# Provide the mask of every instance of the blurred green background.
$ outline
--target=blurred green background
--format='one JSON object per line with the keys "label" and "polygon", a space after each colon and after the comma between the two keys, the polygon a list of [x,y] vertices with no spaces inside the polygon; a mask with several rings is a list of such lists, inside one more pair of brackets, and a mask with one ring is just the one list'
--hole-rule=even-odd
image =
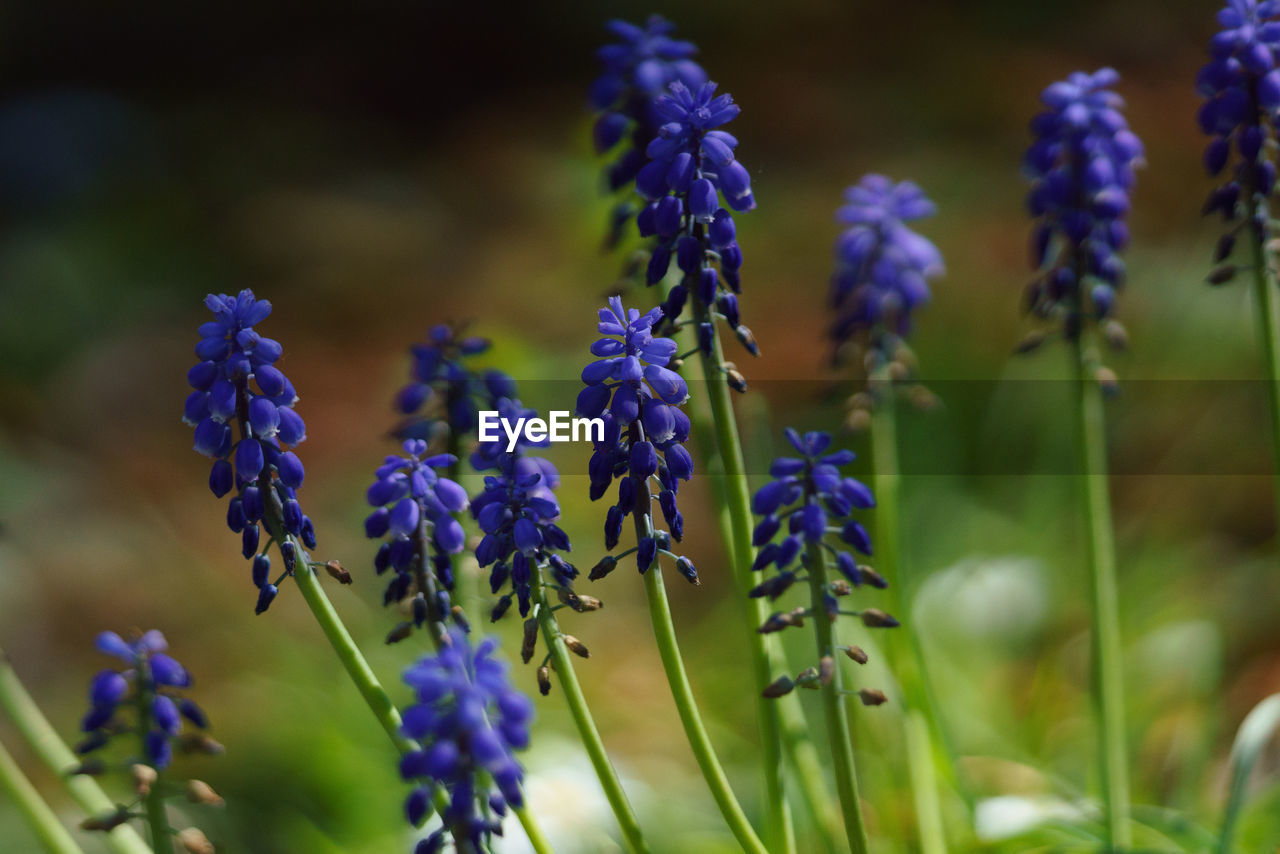
{"label": "blurred green background", "polygon": [[[324,0],[310,4],[11,3],[0,6],[0,645],[61,732],[74,739],[88,678],[103,664],[89,643],[99,629],[161,628],[191,670],[226,757],[183,760],[178,770],[209,781],[229,802],[223,811],[187,811],[225,852],[409,851],[395,760],[293,588],[257,619],[249,573],[179,417],[204,294],[250,287],[277,307],[263,330],[282,342],[308,430],[304,503],[319,529],[318,557],[343,559],[357,582],[330,595],[397,700],[408,699],[397,678],[416,648],[381,644],[396,615],[383,610],[361,525],[364,488],[389,443],[390,398],[407,373],[406,348],[436,321],[468,320],[497,343],[489,361],[524,381],[575,380],[621,258],[599,251],[609,201],[601,196],[584,99],[605,20],[663,12],[702,47],[701,61],[744,108],[734,127],[761,206],[738,222],[745,254],[743,314],[764,354],[738,358],[755,386],[740,408],[754,461],[766,460],[782,423],[838,424],[842,394],[819,335],[841,189],[869,170],[918,181],[941,209],[923,228],[949,261],[914,337],[923,376],[943,399],[939,411],[902,417],[908,557],[923,586],[900,631],[920,632],[963,766],[981,800],[975,823],[952,791],[943,799],[956,850],[1024,851],[1074,837],[1061,828],[1017,835],[1037,821],[1082,822],[1091,776],[1085,564],[1067,458],[1071,426],[1046,379],[1068,376],[1061,348],[1014,360],[1027,241],[1019,163],[1040,89],[1074,69],[1114,65],[1149,159],[1136,191],[1129,283],[1120,308],[1134,347],[1112,361],[1127,387],[1110,405],[1134,789],[1150,850],[1174,850],[1179,832],[1156,807],[1217,826],[1231,737],[1247,709],[1280,687],[1280,590],[1261,372],[1247,290],[1203,285],[1217,228],[1197,216],[1205,192],[1193,83],[1217,6],[1211,2],[721,3],[374,4],[359,11]],[[608,607],[565,622],[593,651],[578,669],[604,734],[658,851],[733,850],[685,743],[650,638],[639,580],[622,571],[590,588]],[[683,647],[717,744],[749,812],[758,812],[755,736],[740,627],[705,490],[695,481],[684,501],[688,545],[705,585],[671,585]],[[530,801],[562,852],[613,851],[612,821],[557,693],[544,700],[528,764]],[[916,849],[899,731],[893,706],[856,710],[859,761],[872,832],[882,853]],[[580,449],[561,447],[562,503],[579,564],[598,558],[603,509],[587,502]],[[1239,838],[1244,852],[1277,851],[1280,815],[1274,750],[1261,764]],[[0,737],[70,823],[78,813],[2,720]],[[29,852],[36,844],[10,805],[0,800],[0,851]],[[808,636],[795,632],[789,650],[803,667]],[[870,669],[864,684],[887,688],[892,674]],[[512,676],[532,693],[534,672],[517,664]],[[514,654],[518,622],[497,627]],[[505,851],[526,851],[513,821]]]}

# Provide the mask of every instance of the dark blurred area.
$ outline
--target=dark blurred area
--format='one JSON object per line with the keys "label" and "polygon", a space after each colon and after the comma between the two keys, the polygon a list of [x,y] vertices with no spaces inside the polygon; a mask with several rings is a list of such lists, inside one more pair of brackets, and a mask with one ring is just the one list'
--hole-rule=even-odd
{"label": "dark blurred area", "polygon": [[[575,383],[594,333],[595,311],[626,256],[601,252],[607,213],[585,100],[606,19],[662,13],[701,48],[701,62],[744,109],[734,128],[761,207],[738,221],[745,265],[743,313],[764,355],[733,354],[755,386],[738,409],[754,471],[762,471],[784,424],[839,426],[846,380],[826,370],[824,302],[841,191],[868,171],[917,180],[941,210],[921,227],[949,262],[913,340],[923,373],[943,405],[901,417],[907,540],[918,592],[903,629],[922,633],[957,746],[983,798],[975,827],[952,792],[944,805],[956,850],[1019,851],[1018,823],[1076,816],[1091,782],[1085,568],[1069,469],[1061,463],[1072,429],[1049,381],[1070,375],[1060,347],[1015,360],[1027,250],[1019,165],[1040,89],[1077,68],[1118,67],[1132,127],[1147,144],[1120,312],[1134,345],[1112,362],[1126,389],[1109,404],[1136,800],[1216,822],[1232,733],[1251,705],[1280,688],[1272,476],[1251,303],[1243,286],[1205,287],[1217,225],[1198,218],[1205,193],[1193,83],[1217,4],[1140,2],[800,3],[473,3],[11,3],[0,6],[0,645],[66,738],[73,739],[86,681],[101,665],[89,646],[98,629],[161,628],[190,670],[228,756],[180,768],[212,783],[229,801],[222,813],[189,812],[224,851],[408,851],[394,760],[293,588],[258,619],[248,573],[180,417],[204,294],[250,288],[276,306],[263,331],[280,340],[308,427],[304,505],[318,527],[321,557],[341,557],[357,584],[330,594],[396,700],[408,699],[398,674],[419,650],[381,645],[397,615],[383,610],[361,526],[364,489],[390,443],[391,398],[409,369],[405,350],[437,321],[467,320],[496,343],[489,360],[547,399]],[[603,731],[659,850],[732,851],[687,750],[652,646],[639,580],[619,572],[590,590],[609,606],[568,626],[593,649],[579,671]],[[716,742],[750,811],[759,804],[740,624],[704,483],[689,488],[687,543],[706,584],[671,588],[683,645]],[[529,796],[560,851],[615,851],[609,816],[558,695],[539,702]],[[911,806],[893,708],[857,713],[868,814],[883,853],[914,850]],[[599,557],[603,507],[589,504],[577,447],[562,447],[562,503],[579,564]],[[1241,832],[1241,851],[1273,850],[1280,833],[1274,757],[1264,763]],[[71,823],[76,811],[0,720],[0,736]],[[16,812],[0,802],[0,850],[32,850]],[[496,629],[514,652],[520,627],[510,619]],[[515,664],[516,683],[533,692],[533,672]],[[865,437],[841,437],[865,457]]]}

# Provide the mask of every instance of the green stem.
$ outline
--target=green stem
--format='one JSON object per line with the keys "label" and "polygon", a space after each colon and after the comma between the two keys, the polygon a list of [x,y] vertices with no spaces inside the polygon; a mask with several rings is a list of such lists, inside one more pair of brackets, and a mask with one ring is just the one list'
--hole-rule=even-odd
{"label": "green stem", "polygon": [[1263,241],[1254,228],[1247,227],[1250,234],[1251,264],[1253,270],[1259,332],[1267,375],[1267,394],[1271,428],[1270,435],[1275,469],[1276,513],[1280,516],[1280,301],[1276,297],[1276,284],[1271,274]]}
{"label": "green stem", "polygon": [[[115,811],[116,805],[91,776],[84,775],[69,775],[69,771],[79,765],[77,757],[62,741],[20,681],[4,653],[0,650],[0,706],[42,762],[60,779],[76,803],[90,816],[98,816]],[[153,854],[137,831],[127,825],[121,825],[106,834],[107,844],[117,854]]]}
{"label": "green stem", "polygon": [[659,564],[657,559],[643,575],[655,639],[679,715],[690,745],[707,784],[726,822],[743,849],[751,854],[767,854],[767,850],[756,835],[730,787],[726,776],[714,751],[697,707],[681,656]]}
{"label": "green stem", "polygon": [[1091,373],[1088,342],[1080,338],[1074,344],[1079,424],[1077,434],[1082,508],[1084,515],[1090,563],[1090,585],[1092,601],[1092,647],[1094,678],[1094,702],[1099,732],[1099,752],[1107,838],[1112,850],[1122,850],[1132,844],[1127,815],[1129,791],[1125,737],[1122,656],[1114,544],[1108,488],[1105,419],[1101,388]]}
{"label": "green stem", "polygon": [[[928,675],[921,640],[917,630],[900,633],[892,633],[882,645],[902,690],[904,736],[909,754],[908,773],[916,811],[917,829],[923,854],[943,854],[946,850],[938,793],[935,760],[940,757],[946,764],[944,774],[959,785],[954,762],[954,751],[944,728]],[[903,557],[901,530],[901,480],[897,446],[896,405],[890,380],[882,375],[875,378],[887,390],[875,403],[871,426],[871,444],[877,529],[876,565],[890,582],[887,594],[890,611],[905,621],[914,597],[914,585],[908,562]],[[924,727],[912,726],[911,715],[923,715]],[[943,746],[940,756],[933,746],[934,735]]]}
{"label": "green stem", "polygon": [[82,850],[35,787],[27,778],[4,746],[0,743],[0,790],[6,793],[15,804],[45,849],[52,854],[83,854]]}
{"label": "green stem", "polygon": [[628,850],[636,854],[647,854],[650,850],[633,809],[610,760],[576,675],[571,655],[565,644],[555,616],[548,604],[541,576],[542,569],[535,567],[531,584],[536,616],[568,706],[583,745],[621,830]]}
{"label": "green stem", "polygon": [[[762,636],[755,630],[768,615],[763,603],[744,595],[753,585],[749,570],[739,573],[740,567],[749,567],[754,560],[754,549],[744,557],[738,556],[735,539],[732,506],[741,514],[744,506],[739,502],[731,504],[724,474],[724,464],[717,450],[724,447],[716,438],[709,401],[705,397],[695,396],[690,403],[692,427],[698,447],[703,450],[703,463],[707,470],[703,480],[710,482],[717,521],[727,558],[736,582],[742,585],[740,599],[744,604],[747,628],[753,653],[762,644],[766,685],[771,673],[787,672],[784,654],[771,637]],[[761,706],[761,716],[766,710],[776,713],[781,730],[782,750],[788,763],[795,771],[794,780],[823,850],[833,850],[838,824],[834,801],[826,782],[826,775],[798,697],[790,694]],[[741,441],[729,441],[728,448],[737,447],[736,457],[742,460]],[[765,724],[761,723],[761,734],[765,737]],[[736,425],[732,438],[737,439]],[[715,379],[723,386],[723,378]]]}
{"label": "green stem", "polygon": [[[143,802],[153,850],[158,853],[173,854],[173,839],[167,816],[162,790],[164,786],[162,769],[152,766],[157,776]],[[144,658],[140,657],[138,661],[136,687],[136,709],[141,762],[147,761],[147,748],[146,737],[153,727],[151,702],[155,696],[155,685]]]}
{"label": "green stem", "polygon": [[514,810],[536,854],[554,854],[554,850],[533,815],[525,805]]}
{"label": "green stem", "polygon": [[[718,490],[729,516],[731,569],[741,599],[746,603],[748,644],[762,749],[768,827],[772,844],[780,852],[795,852],[794,831],[784,789],[782,751],[785,745],[790,751],[792,760],[809,759],[803,746],[809,739],[797,697],[767,699],[762,694],[777,673],[786,672],[786,661],[775,639],[756,631],[769,617],[766,601],[745,595],[754,585],[751,567],[755,552],[752,542],[753,521],[749,488],[741,442],[733,409],[730,389],[720,367],[724,360],[718,332],[712,336],[712,353],[702,353],[700,359],[714,430],[714,444],[723,472],[723,486]],[[813,800],[822,775],[813,776],[813,769],[801,769],[802,793],[813,816],[821,817],[823,809]],[[694,311],[697,322],[712,322],[708,308],[695,298]],[[827,824],[819,819],[814,824],[822,834]],[[787,716],[787,738],[783,738],[783,716]]]}
{"label": "green stem", "polygon": [[810,543],[808,547],[808,571],[815,632],[819,656],[831,659],[831,680],[820,688],[838,795],[841,803],[846,834],[852,854],[866,854],[869,846],[861,809],[851,735],[844,706],[841,671],[834,659],[836,651],[834,621],[826,617],[827,575],[826,556],[819,543]]}

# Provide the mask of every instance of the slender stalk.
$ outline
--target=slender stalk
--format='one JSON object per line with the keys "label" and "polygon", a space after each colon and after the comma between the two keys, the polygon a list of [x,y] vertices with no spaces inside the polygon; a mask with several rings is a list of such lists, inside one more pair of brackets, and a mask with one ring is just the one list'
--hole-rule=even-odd
{"label": "slender stalk", "polygon": [[1280,303],[1275,292],[1277,285],[1270,271],[1269,262],[1261,236],[1254,227],[1246,227],[1250,235],[1251,265],[1253,272],[1260,340],[1262,345],[1267,377],[1267,394],[1271,428],[1270,435],[1275,471],[1276,513],[1280,517]]}
{"label": "slender stalk", "polygon": [[527,806],[522,806],[513,810],[521,824],[536,854],[554,854],[554,849]]}
{"label": "slender stalk", "polygon": [[622,832],[627,849],[635,854],[647,854],[650,850],[633,809],[610,760],[576,675],[571,655],[566,647],[556,619],[547,601],[541,568],[535,568],[531,585],[536,617],[581,741]]}
{"label": "slender stalk", "polygon": [[[733,517],[735,511],[750,522],[750,507],[739,497],[731,502],[721,454],[728,447],[727,455],[739,460],[738,471],[745,471],[744,456],[734,420],[730,416],[732,435],[726,443],[718,441],[710,402],[704,397],[694,396],[690,406],[692,427],[707,470],[704,480],[710,483],[717,521],[729,565],[740,587],[751,651],[765,666],[752,674],[767,685],[773,674],[787,671],[787,664],[781,649],[771,636],[762,636],[756,630],[768,616],[768,608],[760,601],[746,596],[745,592],[754,585],[749,568],[754,559],[754,548],[744,556],[738,554]],[[833,849],[838,825],[834,802],[818,752],[810,736],[809,726],[798,698],[792,694],[760,704],[761,738],[767,742],[765,711],[775,713],[779,722],[782,752],[795,773],[793,779],[824,851]],[[724,387],[723,411],[733,412],[723,376],[705,374],[707,364],[704,360],[704,379]],[[745,475],[738,479],[746,486]]]}
{"label": "slender stalk", "polygon": [[[887,637],[884,647],[903,692],[904,715],[902,719],[909,758],[908,773],[916,811],[917,829],[923,854],[943,854],[947,850],[943,834],[937,830],[943,826],[938,796],[933,739],[934,734],[945,749],[940,753],[947,763],[946,775],[955,781],[954,753],[943,727],[927,673],[925,659],[918,632],[911,631]],[[905,620],[914,594],[913,579],[902,549],[900,472],[898,459],[895,401],[886,377],[878,377],[890,392],[878,399],[872,415],[871,442],[877,529],[877,567],[891,581],[887,593],[891,611]],[[920,716],[925,726],[912,726],[912,715]]]}
{"label": "slender stalk", "polygon": [[[804,752],[803,744],[809,740],[798,698],[766,699],[762,693],[777,674],[787,670],[785,659],[775,639],[755,631],[768,618],[768,606],[763,600],[745,595],[753,586],[751,566],[755,552],[752,542],[753,519],[744,457],[727,381],[719,369],[724,360],[718,331],[713,335],[711,354],[702,353],[700,359],[714,430],[714,444],[723,472],[723,486],[719,489],[729,520],[731,569],[742,601],[746,602],[749,657],[751,661],[762,750],[768,827],[772,843],[779,852],[795,852],[794,830],[784,790],[782,750],[787,745],[793,761]],[[812,800],[820,775],[812,777],[814,769],[802,769],[802,792],[814,817],[822,816],[821,808]],[[709,308],[694,298],[694,312],[697,322],[711,322]],[[782,718],[785,707],[791,725],[784,740]],[[820,819],[815,824],[821,834],[826,826]]]}
{"label": "slender stalk", "polygon": [[[158,854],[170,854],[174,851],[172,835],[163,798],[164,770],[153,766],[157,776],[143,802],[152,848]],[[155,695],[155,685],[144,659],[140,658],[136,688],[136,709],[138,725],[138,735],[141,761],[146,761],[147,753],[146,735],[153,728],[151,702]]]}
{"label": "slender stalk", "polygon": [[1122,850],[1132,845],[1127,813],[1129,792],[1125,735],[1122,657],[1114,544],[1108,488],[1105,419],[1101,389],[1090,371],[1089,343],[1082,335],[1074,344],[1079,423],[1077,432],[1078,452],[1081,467],[1080,496],[1085,522],[1090,564],[1090,587],[1092,602],[1092,652],[1095,684],[1094,702],[1099,731],[1099,754],[1107,836],[1111,850]]}
{"label": "slender stalk", "polygon": [[[94,779],[86,775],[69,775],[68,772],[79,764],[77,757],[62,741],[18,678],[7,658],[0,650],[0,707],[43,763],[58,776],[76,803],[91,817],[113,812],[116,806],[112,799],[102,790]],[[151,854],[151,850],[133,828],[125,824],[117,827],[105,835],[107,844],[115,854]]]}
{"label": "slender stalk", "polygon": [[27,778],[4,746],[0,743],[0,790],[7,794],[27,822],[44,848],[52,854],[83,854],[82,850],[35,787]]}
{"label": "slender stalk", "polygon": [[743,849],[751,854],[767,854],[767,850],[756,835],[731,789],[710,741],[692,693],[679,648],[662,577],[662,571],[657,559],[643,575],[656,642],[679,715],[690,745],[707,784],[726,822]]}
{"label": "slender stalk", "polygon": [[820,688],[837,789],[841,805],[846,834],[852,854],[866,854],[869,845],[861,809],[851,735],[844,706],[841,668],[835,665],[835,638],[834,621],[826,617],[825,600],[828,588],[826,557],[819,543],[810,543],[808,547],[808,570],[814,626],[819,656],[832,659],[831,680]]}

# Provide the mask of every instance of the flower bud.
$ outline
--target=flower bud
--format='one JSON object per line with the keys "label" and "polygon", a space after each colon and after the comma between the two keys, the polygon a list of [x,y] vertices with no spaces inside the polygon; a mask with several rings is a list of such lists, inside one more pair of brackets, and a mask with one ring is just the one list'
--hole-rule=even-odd
{"label": "flower bud", "polygon": [[550,670],[548,666],[544,664],[537,668],[537,680],[540,693],[544,696],[549,695],[551,689]]}
{"label": "flower bud", "polygon": [[385,640],[386,645],[391,645],[406,639],[412,634],[413,628],[413,623],[405,621],[400,623],[389,632]]}
{"label": "flower bud", "polygon": [[866,609],[861,612],[861,618],[864,625],[869,628],[891,628],[898,627],[900,624],[898,620],[890,615],[878,609]]}
{"label": "flower bud", "polygon": [[589,580],[593,581],[602,579],[615,569],[617,564],[617,559],[610,555],[606,555],[593,567],[589,574]]}
{"label": "flower bud", "polygon": [[353,580],[350,574],[342,565],[338,560],[328,560],[325,565],[327,571],[330,576],[341,584],[348,585],[352,584]]}
{"label": "flower bud", "polygon": [[215,854],[215,848],[203,832],[196,828],[190,827],[180,831],[177,835],[177,840],[187,854]]}
{"label": "flower bud", "polygon": [[791,692],[794,688],[795,684],[789,676],[784,675],[779,677],[769,684],[762,692],[762,696],[766,698],[777,698],[785,695]]}
{"label": "flower bud", "polygon": [[587,647],[579,640],[575,636],[565,634],[561,636],[563,641],[568,649],[575,654],[585,659],[590,657],[590,653]]}
{"label": "flower bud", "polygon": [[152,766],[141,763],[135,763],[130,768],[134,791],[141,799],[148,796],[158,777],[158,773]]}
{"label": "flower bud", "polygon": [[818,668],[811,666],[801,671],[796,678],[796,685],[813,690],[817,690],[820,686],[819,684],[820,676]]}
{"label": "flower bud", "polygon": [[819,674],[819,681],[822,686],[827,686],[831,684],[833,680],[835,672],[835,665],[832,656],[824,656],[820,659],[818,672]]}
{"label": "flower bud", "polygon": [[186,797],[190,803],[212,806],[223,806],[226,802],[206,783],[195,778],[187,782]]}
{"label": "flower bud", "polygon": [[538,623],[536,619],[531,618],[526,620],[523,625],[523,638],[521,652],[522,661],[526,664],[530,662],[535,652],[538,633]]}
{"label": "flower bud", "polygon": [[857,692],[863,704],[867,706],[877,706],[887,702],[887,697],[882,691],[874,689],[861,689]]}
{"label": "flower bud", "polygon": [[844,650],[847,657],[859,664],[866,664],[869,659],[867,653],[858,646],[851,645],[845,648]]}

